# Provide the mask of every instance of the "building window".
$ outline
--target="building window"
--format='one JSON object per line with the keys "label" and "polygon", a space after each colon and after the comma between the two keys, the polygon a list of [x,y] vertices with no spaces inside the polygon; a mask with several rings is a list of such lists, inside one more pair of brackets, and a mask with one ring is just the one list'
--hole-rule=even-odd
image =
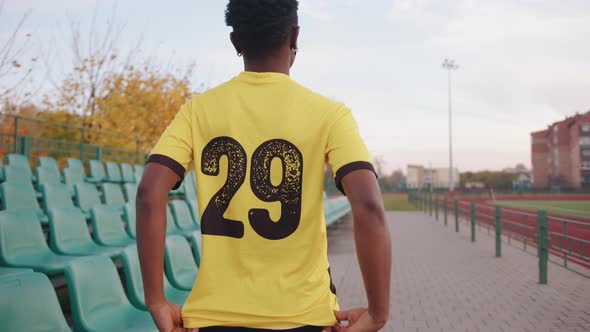
{"label": "building window", "polygon": [[584,170],[590,170],[590,161],[582,161],[581,164],[581,169]]}
{"label": "building window", "polygon": [[586,157],[590,157],[590,150],[582,150],[582,156]]}
{"label": "building window", "polygon": [[584,132],[590,132],[590,124],[582,124],[581,127],[581,131]]}
{"label": "building window", "polygon": [[580,137],[580,145],[583,146],[590,146],[590,137],[586,136],[587,137]]}

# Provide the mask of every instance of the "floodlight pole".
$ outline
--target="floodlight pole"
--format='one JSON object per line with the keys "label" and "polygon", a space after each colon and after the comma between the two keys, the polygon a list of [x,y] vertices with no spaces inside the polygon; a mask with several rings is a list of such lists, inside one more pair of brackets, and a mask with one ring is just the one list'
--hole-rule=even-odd
{"label": "floodlight pole", "polygon": [[442,62],[442,67],[448,71],[448,99],[449,121],[449,191],[454,191],[453,174],[453,165],[452,142],[452,105],[451,82],[451,71],[458,69],[458,66],[453,59],[444,59],[443,64]]}

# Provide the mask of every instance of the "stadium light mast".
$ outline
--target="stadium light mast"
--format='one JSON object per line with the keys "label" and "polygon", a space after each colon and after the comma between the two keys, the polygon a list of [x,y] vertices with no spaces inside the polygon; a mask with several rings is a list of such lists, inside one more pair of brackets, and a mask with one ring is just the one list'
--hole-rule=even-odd
{"label": "stadium light mast", "polygon": [[448,71],[448,96],[449,130],[449,191],[454,191],[453,172],[453,165],[452,142],[452,105],[451,82],[451,71],[458,69],[459,66],[456,64],[454,60],[445,58],[441,66]]}

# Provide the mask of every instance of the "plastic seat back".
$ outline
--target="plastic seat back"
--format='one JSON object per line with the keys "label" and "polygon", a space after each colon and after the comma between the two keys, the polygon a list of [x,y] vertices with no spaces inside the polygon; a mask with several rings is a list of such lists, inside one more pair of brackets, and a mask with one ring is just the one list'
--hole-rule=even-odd
{"label": "plastic seat back", "polygon": [[113,183],[102,183],[100,185],[104,198],[104,203],[108,205],[118,206],[122,206],[125,202],[121,188],[119,184]]}
{"label": "plastic seat back", "polygon": [[84,175],[84,169],[82,161],[78,159],[74,158],[68,158],[67,161],[67,167],[71,169],[74,169],[81,170]]}
{"label": "plastic seat back", "polygon": [[45,156],[40,156],[39,159],[39,166],[42,167],[49,168],[55,170],[59,173],[59,170],[57,162],[53,157]]}
{"label": "plastic seat back", "polygon": [[3,171],[4,175],[3,177],[5,182],[22,183],[32,183],[33,180],[30,171],[27,173],[27,169],[21,166],[8,165],[3,167]]}
{"label": "plastic seat back", "polygon": [[135,202],[137,193],[138,185],[134,183],[125,183],[123,186],[127,202]]}
{"label": "plastic seat back", "polygon": [[83,170],[75,168],[69,168],[69,167],[63,169],[63,174],[65,183],[71,192],[73,193],[75,184],[80,183],[84,183],[85,181],[84,180],[85,176],[83,172]]}
{"label": "plastic seat back", "polygon": [[58,170],[53,168],[42,166],[40,166],[36,168],[36,172],[37,182],[40,186],[40,184],[49,183],[61,183],[61,178]]}
{"label": "plastic seat back", "polygon": [[109,181],[114,182],[122,182],[122,178],[121,171],[117,163],[115,162],[110,161],[105,163],[107,176]]}
{"label": "plastic seat back", "polygon": [[45,212],[52,208],[74,208],[74,204],[69,191],[65,184],[59,183],[45,183],[41,185],[42,199]]}
{"label": "plastic seat back", "polygon": [[29,272],[7,275],[0,278],[0,325],[3,331],[71,331],[65,319],[53,287],[47,276],[41,273]]}
{"label": "plastic seat back", "polygon": [[169,203],[175,221],[178,228],[185,230],[199,229],[199,225],[194,222],[190,211],[188,206],[186,202],[182,200],[174,200]]}
{"label": "plastic seat back", "polygon": [[50,238],[51,248],[55,251],[61,254],[69,254],[77,248],[84,246],[95,246],[89,233],[85,218],[80,210],[72,207],[73,208],[53,208],[48,211],[50,230]]}
{"label": "plastic seat back", "polygon": [[74,185],[75,199],[76,205],[80,208],[86,211],[98,205],[102,204],[99,193],[95,185],[88,183],[78,183]]}
{"label": "plastic seat back", "polygon": [[37,256],[41,257],[51,252],[47,244],[38,218],[34,211],[30,210],[18,210],[14,211],[0,211],[0,262],[6,265],[19,266],[19,257],[28,256]]}
{"label": "plastic seat back", "polygon": [[99,330],[111,330],[107,327],[110,320],[122,319],[122,315],[130,309],[131,305],[126,296],[116,268],[110,258],[103,256],[88,256],[74,260],[65,270],[70,299],[70,304],[75,331]]}
{"label": "plastic seat back", "polygon": [[177,226],[172,212],[170,206],[167,206],[166,213],[166,230],[167,234],[177,234],[181,232],[181,231]]}
{"label": "plastic seat back", "polygon": [[24,209],[39,212],[41,211],[37,199],[36,194],[31,183],[23,183],[5,182],[0,184],[1,206],[1,210],[17,210]]}
{"label": "plastic seat back", "polygon": [[120,165],[122,180],[127,183],[134,183],[135,181],[134,173],[133,168],[130,164],[126,163],[121,163]]}
{"label": "plastic seat back", "polygon": [[198,201],[196,199],[194,200],[187,200],[187,203],[189,207],[190,211],[194,221],[198,224],[200,225],[200,218],[198,205]]}
{"label": "plastic seat back", "polygon": [[165,255],[165,265],[166,273],[171,283],[177,288],[189,290],[192,289],[198,273],[198,268],[189,244],[184,237],[177,235],[173,235],[166,238]]}
{"label": "plastic seat back", "polygon": [[107,180],[106,179],[106,174],[105,169],[103,163],[99,160],[91,160],[89,161],[90,171],[90,176],[95,179],[101,181]]}
{"label": "plastic seat back", "polygon": [[99,205],[91,208],[91,219],[94,236],[98,243],[103,245],[122,244],[127,244],[124,242],[130,242],[130,238],[125,229],[123,221],[121,218],[120,209],[116,207],[105,205]]}
{"label": "plastic seat back", "polygon": [[185,178],[183,182],[185,197],[186,200],[197,200],[196,185],[194,171],[190,171]]}
{"label": "plastic seat back", "polygon": [[27,174],[28,176],[32,178],[32,172],[28,157],[24,155],[11,153],[7,155],[7,164],[10,166],[15,166],[22,167]]}
{"label": "plastic seat back", "polygon": [[136,210],[135,203],[133,202],[129,202],[124,205],[123,210],[123,217],[125,221],[127,233],[133,238],[135,239],[136,237]]}
{"label": "plastic seat back", "polygon": [[15,268],[1,267],[0,265],[0,278],[4,277],[4,276],[12,274],[25,273],[29,273],[33,272],[33,270],[28,268]]}

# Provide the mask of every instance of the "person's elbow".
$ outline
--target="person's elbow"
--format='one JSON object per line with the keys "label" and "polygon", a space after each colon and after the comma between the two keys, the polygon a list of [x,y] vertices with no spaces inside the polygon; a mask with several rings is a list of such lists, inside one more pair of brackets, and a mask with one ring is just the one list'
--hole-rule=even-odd
{"label": "person's elbow", "polygon": [[159,204],[165,204],[165,200],[163,198],[161,193],[154,186],[149,184],[142,181],[138,187],[136,195],[136,204],[137,208],[141,207],[152,206]]}
{"label": "person's elbow", "polygon": [[360,197],[350,201],[351,205],[351,209],[354,215],[359,215],[363,219],[370,219],[372,220],[371,224],[374,226],[377,224],[385,224],[385,213],[382,200],[380,196],[374,195],[369,196]]}

